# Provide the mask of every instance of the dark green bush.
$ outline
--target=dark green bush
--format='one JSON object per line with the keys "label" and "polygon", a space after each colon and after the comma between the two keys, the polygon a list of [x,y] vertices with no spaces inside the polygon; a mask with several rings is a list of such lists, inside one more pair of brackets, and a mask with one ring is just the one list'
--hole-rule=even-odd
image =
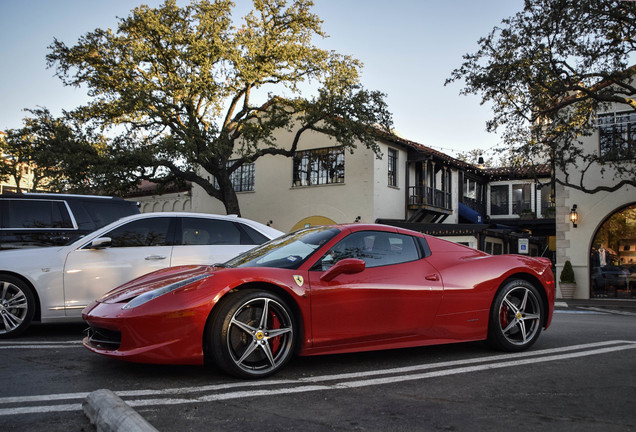
{"label": "dark green bush", "polygon": [[563,283],[575,283],[575,281],[573,269],[570,261],[568,259],[565,263],[560,276],[560,282]]}

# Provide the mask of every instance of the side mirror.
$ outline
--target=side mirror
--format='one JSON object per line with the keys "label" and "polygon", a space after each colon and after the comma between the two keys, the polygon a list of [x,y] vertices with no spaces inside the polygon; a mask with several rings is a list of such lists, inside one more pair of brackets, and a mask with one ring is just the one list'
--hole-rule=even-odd
{"label": "side mirror", "polygon": [[108,247],[110,247],[112,243],[112,239],[109,237],[101,237],[92,241],[89,246],[92,249],[100,249]]}
{"label": "side mirror", "polygon": [[332,280],[341,274],[353,274],[362,272],[366,268],[366,264],[363,260],[354,258],[347,258],[339,261],[335,264],[320,277],[320,280],[327,282]]}

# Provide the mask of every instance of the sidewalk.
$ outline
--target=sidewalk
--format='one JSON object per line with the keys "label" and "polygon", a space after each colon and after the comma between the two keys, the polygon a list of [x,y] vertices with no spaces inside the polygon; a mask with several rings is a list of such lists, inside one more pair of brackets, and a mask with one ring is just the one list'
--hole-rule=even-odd
{"label": "sidewalk", "polygon": [[585,309],[594,308],[618,310],[630,311],[631,312],[636,312],[636,299],[560,299],[558,297],[555,301],[555,309],[579,309],[577,308]]}

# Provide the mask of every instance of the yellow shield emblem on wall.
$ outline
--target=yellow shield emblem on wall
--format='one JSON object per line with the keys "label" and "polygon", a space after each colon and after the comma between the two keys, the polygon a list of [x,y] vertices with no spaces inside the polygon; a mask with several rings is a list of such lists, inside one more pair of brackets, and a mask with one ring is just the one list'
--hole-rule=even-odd
{"label": "yellow shield emblem on wall", "polygon": [[302,276],[298,275],[295,275],[293,276],[294,280],[299,287],[302,287],[304,283],[304,279]]}

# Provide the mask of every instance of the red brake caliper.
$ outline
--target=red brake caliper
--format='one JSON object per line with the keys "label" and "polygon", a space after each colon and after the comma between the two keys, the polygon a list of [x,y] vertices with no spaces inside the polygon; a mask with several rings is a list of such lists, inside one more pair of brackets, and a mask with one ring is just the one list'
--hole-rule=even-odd
{"label": "red brake caliper", "polygon": [[504,304],[500,309],[500,324],[502,329],[504,329],[508,326],[509,322],[508,315],[508,306]]}
{"label": "red brake caliper", "polygon": [[[276,314],[272,314],[269,320],[270,322],[268,326],[271,329],[280,329],[281,327],[280,321]],[[273,354],[275,354],[280,346],[280,336],[273,339],[269,339],[270,345],[271,350]]]}

